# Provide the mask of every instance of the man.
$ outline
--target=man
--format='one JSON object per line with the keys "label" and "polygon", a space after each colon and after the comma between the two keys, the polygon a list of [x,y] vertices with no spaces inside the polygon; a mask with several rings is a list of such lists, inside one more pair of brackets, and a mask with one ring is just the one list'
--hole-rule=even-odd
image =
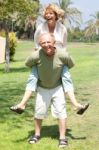
{"label": "man", "polygon": [[41,48],[39,51],[35,51],[31,56],[27,58],[26,62],[26,66],[31,67],[36,64],[38,69],[38,77],[39,75],[38,84],[37,93],[35,109],[35,135],[32,136],[29,141],[31,143],[35,143],[39,140],[42,121],[47,114],[47,111],[50,104],[51,106],[51,110],[53,117],[58,118],[59,120],[59,147],[65,147],[67,144],[68,143],[66,137],[65,138],[66,125],[65,127],[67,117],[65,105],[65,99],[61,81],[61,73],[63,65],[65,64],[70,68],[74,66],[74,64],[71,58],[68,54],[68,53],[63,50],[56,49],[54,46],[55,42],[55,41],[54,37],[50,34],[49,33],[45,33],[40,36],[39,41]]}

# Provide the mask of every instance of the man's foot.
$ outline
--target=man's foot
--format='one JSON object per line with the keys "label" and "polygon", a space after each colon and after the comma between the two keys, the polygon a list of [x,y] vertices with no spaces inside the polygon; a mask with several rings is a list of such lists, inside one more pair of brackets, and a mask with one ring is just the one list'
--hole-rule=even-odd
{"label": "man's foot", "polygon": [[40,136],[34,135],[29,139],[29,143],[32,144],[34,144],[38,142],[40,138]]}
{"label": "man's foot", "polygon": [[23,110],[25,109],[19,108],[19,106],[15,105],[17,106],[12,106],[11,105],[10,110],[15,112],[19,114],[21,114],[25,111]]}
{"label": "man's foot", "polygon": [[68,140],[66,139],[59,139],[59,148],[63,148],[67,146],[68,144]]}
{"label": "man's foot", "polygon": [[83,106],[83,107],[78,109],[77,112],[77,114],[81,115],[88,109],[89,105],[89,103]]}

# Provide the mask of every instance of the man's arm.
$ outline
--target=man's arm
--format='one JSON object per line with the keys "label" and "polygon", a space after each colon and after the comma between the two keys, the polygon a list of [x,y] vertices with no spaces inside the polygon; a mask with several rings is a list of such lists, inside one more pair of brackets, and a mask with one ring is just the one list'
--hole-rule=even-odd
{"label": "man's arm", "polygon": [[74,61],[71,56],[69,56],[67,62],[67,66],[70,68],[74,67],[75,64]]}
{"label": "man's arm", "polygon": [[66,52],[65,52],[63,61],[65,65],[66,64],[68,67],[68,68],[72,68],[75,64],[73,58]]}
{"label": "man's arm", "polygon": [[30,56],[26,59],[25,64],[27,67],[32,67],[34,64],[32,56]]}
{"label": "man's arm", "polygon": [[31,56],[30,56],[26,59],[25,64],[26,66],[31,68],[33,65],[37,64],[38,57],[38,53],[40,52],[36,51],[34,52],[33,52]]}

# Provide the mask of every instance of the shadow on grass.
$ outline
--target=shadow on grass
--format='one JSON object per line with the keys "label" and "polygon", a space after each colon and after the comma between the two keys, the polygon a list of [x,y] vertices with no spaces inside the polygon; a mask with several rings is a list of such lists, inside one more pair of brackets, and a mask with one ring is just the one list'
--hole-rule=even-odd
{"label": "shadow on grass", "polygon": [[67,131],[67,136],[71,138],[73,140],[85,140],[87,138],[85,136],[83,137],[76,135],[78,136],[73,136],[72,133],[71,133]]}
{"label": "shadow on grass", "polygon": [[26,67],[23,67],[19,68],[12,68],[10,69],[10,73],[13,72],[11,73],[15,72],[13,73],[19,72],[17,73],[23,72],[27,72],[28,69]]}
{"label": "shadow on grass", "polygon": [[[20,84],[13,81],[13,82],[10,83],[8,82],[3,83],[3,87],[1,88],[0,89],[0,122],[6,122],[9,117],[10,120],[13,116],[16,121],[17,121],[17,118],[15,119],[15,113],[10,111],[12,110],[8,109],[13,105],[14,105],[18,104],[21,100],[23,96],[24,92],[23,82],[19,81],[21,82]],[[29,108],[31,112],[34,108],[34,105],[33,104],[29,105],[28,106],[28,110]],[[27,117],[28,117],[29,113],[29,111],[26,111],[24,118]],[[30,98],[34,99],[35,95],[34,95]],[[33,103],[34,102],[30,100],[32,104]]]}
{"label": "shadow on grass", "polygon": [[1,70],[0,68],[0,72],[5,73],[7,76],[10,72],[10,74],[13,73],[19,72],[17,73],[24,72],[28,72],[28,71],[27,67],[23,67],[15,68],[11,67],[9,72],[6,73],[3,68]]}
{"label": "shadow on grass", "polygon": [[[48,137],[53,139],[57,139],[58,141],[59,138],[58,125],[52,125],[48,126],[43,126],[41,132],[41,139],[44,138],[48,138]],[[73,136],[71,132],[73,131],[71,129],[67,129],[67,135],[65,135],[73,140],[84,140],[87,138],[85,137],[77,136]],[[34,131],[29,131],[28,135],[29,136],[22,139],[23,138],[21,138],[17,140],[15,140],[13,141],[17,143],[25,141],[27,140],[27,142],[29,138],[33,135],[34,135],[35,131],[33,130]]]}

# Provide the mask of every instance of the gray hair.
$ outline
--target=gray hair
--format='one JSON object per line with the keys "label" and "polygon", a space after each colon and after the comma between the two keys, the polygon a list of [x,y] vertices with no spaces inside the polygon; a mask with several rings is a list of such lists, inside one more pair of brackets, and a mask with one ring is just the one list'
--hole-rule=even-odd
{"label": "gray hair", "polygon": [[49,33],[44,33],[40,35],[38,39],[38,43],[40,44],[42,37],[42,36],[47,35],[49,35],[55,43],[55,38],[53,34]]}

